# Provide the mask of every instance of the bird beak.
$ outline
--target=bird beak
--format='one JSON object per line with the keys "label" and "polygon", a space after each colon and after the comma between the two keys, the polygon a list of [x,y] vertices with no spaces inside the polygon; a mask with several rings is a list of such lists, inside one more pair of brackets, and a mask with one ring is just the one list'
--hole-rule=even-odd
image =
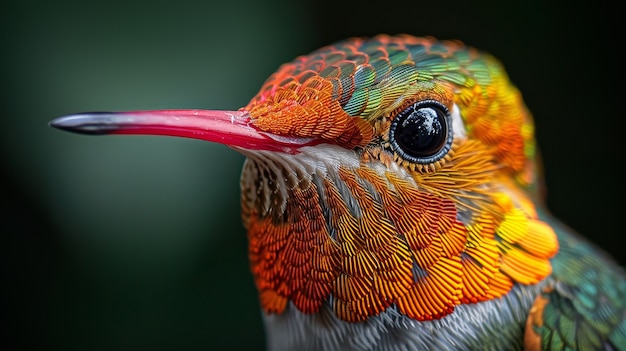
{"label": "bird beak", "polygon": [[131,134],[138,135],[161,135],[183,137],[203,140],[251,150],[262,150],[277,151],[294,154],[303,146],[316,144],[316,139],[312,138],[289,137],[277,135],[259,130],[254,124],[248,113],[242,110],[235,111],[209,110],[151,110],[147,111],[113,112],[98,112],[74,114],[58,118],[50,122],[50,126],[75,133],[97,135]]}

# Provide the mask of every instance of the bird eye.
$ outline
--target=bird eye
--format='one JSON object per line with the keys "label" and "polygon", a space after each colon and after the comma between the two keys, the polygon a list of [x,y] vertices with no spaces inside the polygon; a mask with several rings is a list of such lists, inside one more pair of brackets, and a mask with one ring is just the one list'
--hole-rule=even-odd
{"label": "bird eye", "polygon": [[450,114],[446,106],[435,100],[422,100],[414,103],[399,113],[393,120],[390,127],[389,136],[390,145],[394,152],[407,161],[420,164],[429,164],[437,161],[444,157],[450,149],[452,143],[453,135],[451,128],[451,119]]}

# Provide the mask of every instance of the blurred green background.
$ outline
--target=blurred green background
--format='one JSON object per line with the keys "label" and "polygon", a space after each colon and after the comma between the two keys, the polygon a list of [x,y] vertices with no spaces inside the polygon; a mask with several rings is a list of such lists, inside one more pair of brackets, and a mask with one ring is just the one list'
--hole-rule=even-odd
{"label": "blurred green background", "polygon": [[243,158],[228,148],[194,140],[154,137],[87,137],[60,132],[46,126],[52,118],[82,111],[181,108],[235,109],[247,103],[270,73],[280,64],[323,45],[350,36],[387,32],[455,38],[495,54],[502,60],[536,117],[537,133],[545,162],[548,203],[553,212],[624,262],[622,216],[623,176],[618,169],[623,165],[623,114],[618,94],[623,67],[618,66],[616,23],[608,20],[613,10],[600,3],[562,6],[540,2],[395,2],[366,6],[364,2],[317,1],[313,2],[232,0],[219,3],[195,1],[75,1],[71,0],[18,2],[11,0],[2,9],[2,109],[0,133],[2,177],[2,232],[0,246],[3,341],[9,349],[84,350],[136,350],[263,349],[263,332],[255,289],[248,268],[245,234],[240,223],[238,178]]}

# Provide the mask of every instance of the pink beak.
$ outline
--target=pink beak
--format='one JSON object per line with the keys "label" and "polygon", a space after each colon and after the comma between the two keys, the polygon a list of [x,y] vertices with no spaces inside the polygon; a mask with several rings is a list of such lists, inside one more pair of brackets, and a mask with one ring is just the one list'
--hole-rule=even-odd
{"label": "pink beak", "polygon": [[299,147],[318,144],[319,139],[281,136],[262,131],[255,127],[250,117],[246,111],[197,110],[150,110],[146,111],[114,112],[97,112],[73,114],[58,118],[50,122],[50,126],[76,133],[97,135],[120,134],[151,135],[161,135],[183,137],[204,140],[252,150],[262,150],[277,151],[294,154],[298,152]]}

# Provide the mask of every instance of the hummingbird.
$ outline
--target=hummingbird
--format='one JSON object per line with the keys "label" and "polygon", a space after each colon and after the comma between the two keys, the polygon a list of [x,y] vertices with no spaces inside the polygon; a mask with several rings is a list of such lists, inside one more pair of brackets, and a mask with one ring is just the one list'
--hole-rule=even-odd
{"label": "hummingbird", "polygon": [[157,110],[77,113],[51,120],[50,126],[71,132],[96,135],[161,135],[191,138],[224,144],[245,156],[240,182],[241,213],[248,240],[248,256],[266,332],[266,349],[270,350],[626,350],[626,273],[616,260],[554,216],[547,210],[539,149],[535,139],[533,117],[517,87],[511,82],[503,65],[495,56],[458,41],[400,34],[369,37],[354,37],[325,46],[278,67],[247,105],[237,110]]}

